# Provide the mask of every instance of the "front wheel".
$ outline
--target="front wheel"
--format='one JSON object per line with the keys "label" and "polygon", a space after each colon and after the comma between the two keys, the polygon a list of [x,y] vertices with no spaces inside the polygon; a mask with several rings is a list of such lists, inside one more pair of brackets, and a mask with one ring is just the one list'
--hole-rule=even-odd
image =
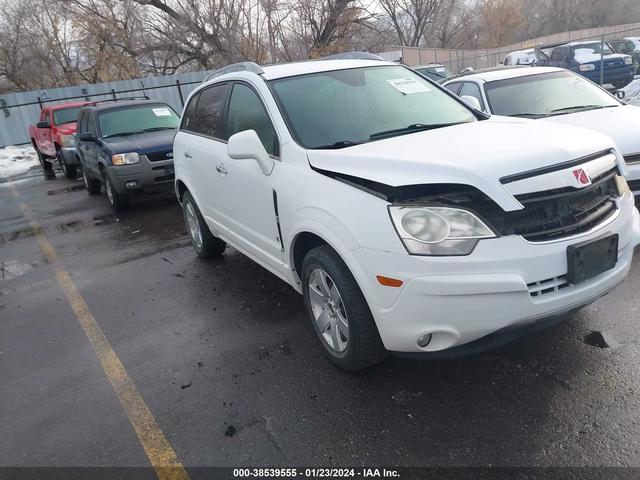
{"label": "front wheel", "polygon": [[330,361],[343,370],[352,371],[364,369],[382,361],[387,355],[368,305],[360,289],[348,268],[334,250],[325,245],[311,250],[306,256],[303,262],[302,273],[304,301],[307,315]]}
{"label": "front wheel", "polygon": [[107,173],[104,171],[103,178],[103,182],[105,186],[105,190],[107,194],[108,200],[111,207],[116,213],[125,209],[129,206],[129,194],[122,194],[117,191],[113,185]]}
{"label": "front wheel", "polygon": [[212,234],[202,216],[193,198],[188,191],[183,195],[182,204],[186,227],[191,239],[193,247],[199,258],[208,258],[222,255],[226,248],[226,243]]}

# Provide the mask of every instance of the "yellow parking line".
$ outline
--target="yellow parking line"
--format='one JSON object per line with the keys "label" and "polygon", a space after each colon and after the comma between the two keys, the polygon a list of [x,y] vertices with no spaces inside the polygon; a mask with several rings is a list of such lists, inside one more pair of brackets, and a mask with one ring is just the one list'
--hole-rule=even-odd
{"label": "yellow parking line", "polygon": [[175,452],[164,435],[136,387],[93,315],[57,256],[56,252],[44,234],[42,229],[35,220],[31,208],[22,201],[19,193],[13,184],[10,185],[13,195],[18,200],[20,208],[27,219],[42,251],[55,273],[56,277],[97,356],[142,445],[151,464],[160,480],[189,480],[188,475],[179,461]]}

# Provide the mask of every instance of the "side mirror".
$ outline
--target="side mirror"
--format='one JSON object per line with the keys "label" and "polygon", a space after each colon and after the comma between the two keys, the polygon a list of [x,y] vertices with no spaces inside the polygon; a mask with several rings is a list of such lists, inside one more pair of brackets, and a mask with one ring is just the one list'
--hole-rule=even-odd
{"label": "side mirror", "polygon": [[97,138],[95,134],[96,133],[90,132],[79,133],[78,137],[80,141],[91,142],[97,142]]}
{"label": "side mirror", "polygon": [[616,96],[619,100],[623,100],[626,96],[626,94],[624,90],[617,90],[615,94]]}
{"label": "side mirror", "polygon": [[256,161],[265,175],[270,175],[274,167],[275,163],[268,154],[263,145],[255,130],[246,130],[233,135],[229,138],[227,148],[228,156],[233,159],[240,160],[252,159]]}
{"label": "side mirror", "polygon": [[49,121],[39,121],[38,123],[37,121],[36,127],[40,129],[47,129],[51,127],[51,125]]}
{"label": "side mirror", "polygon": [[472,108],[479,111],[483,111],[480,103],[478,99],[475,97],[467,95],[465,95],[461,97],[462,101]]}

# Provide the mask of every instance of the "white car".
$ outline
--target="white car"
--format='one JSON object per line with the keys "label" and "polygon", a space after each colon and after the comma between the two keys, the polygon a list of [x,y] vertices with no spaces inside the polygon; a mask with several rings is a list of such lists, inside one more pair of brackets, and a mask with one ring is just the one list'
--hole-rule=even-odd
{"label": "white car", "polygon": [[635,246],[640,242],[640,217],[623,176],[622,159],[609,137],[581,129],[511,118],[486,118],[453,95],[404,66],[374,60],[320,60],[262,67],[250,63],[230,66],[190,93],[174,143],[176,189],[194,249],[202,257],[222,254],[228,243],[303,294],[307,316],[331,362],[347,370],[363,369],[383,359],[388,351],[427,355],[450,355],[513,336],[513,332],[550,318],[557,318],[606,294],[628,274]]}
{"label": "white car", "polygon": [[[444,86],[451,91],[462,96],[476,108],[488,114],[536,119],[557,124],[565,124],[593,129],[610,136],[615,142],[627,165],[627,182],[636,195],[640,195],[640,107],[625,104],[620,99],[581,76],[564,69],[551,67],[532,67],[524,69],[515,68],[474,73],[445,83]],[[545,139],[537,137],[528,139],[526,144],[532,147]]]}
{"label": "white car", "polygon": [[503,61],[503,65],[535,65],[538,61],[535,48],[531,48],[529,49],[521,50],[512,52],[505,56]]}

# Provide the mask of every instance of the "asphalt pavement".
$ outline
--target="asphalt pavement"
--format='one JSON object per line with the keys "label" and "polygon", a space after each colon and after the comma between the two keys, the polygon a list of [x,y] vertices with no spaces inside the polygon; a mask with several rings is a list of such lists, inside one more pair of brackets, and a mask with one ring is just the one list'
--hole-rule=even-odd
{"label": "asphalt pavement", "polygon": [[[334,369],[326,359],[304,315],[302,298],[291,288],[247,258],[229,248],[221,259],[197,260],[186,234],[180,208],[172,193],[136,198],[128,212],[113,215],[104,195],[89,196],[79,181],[65,179],[60,172],[48,180],[37,167],[0,185],[0,466],[149,466],[150,462],[126,399],[119,395],[60,278],[67,274],[150,413],[183,466],[313,466],[640,466],[640,389],[639,374],[640,266],[637,258],[627,279],[613,292],[554,327],[484,354],[451,360],[417,361],[392,358],[364,373],[350,374]],[[55,250],[56,262],[43,249],[43,238]],[[604,332],[611,345],[605,347],[594,332]]]}

